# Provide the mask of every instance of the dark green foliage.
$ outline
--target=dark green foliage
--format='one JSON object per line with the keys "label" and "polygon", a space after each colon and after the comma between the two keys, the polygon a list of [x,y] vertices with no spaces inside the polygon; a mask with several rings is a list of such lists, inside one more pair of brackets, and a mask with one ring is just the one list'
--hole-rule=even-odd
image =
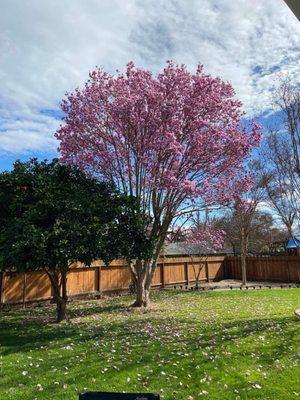
{"label": "dark green foliage", "polygon": [[118,257],[133,258],[143,256],[148,246],[148,240],[145,234],[145,217],[140,213],[135,199],[121,194],[110,185],[88,177],[78,169],[61,164],[55,159],[50,163],[33,160],[26,163],[16,162],[12,171],[0,174],[0,269],[22,271],[45,269],[51,281],[56,301],[63,299],[66,303],[66,274],[71,263],[77,261],[90,265],[94,259],[102,259],[107,263]]}

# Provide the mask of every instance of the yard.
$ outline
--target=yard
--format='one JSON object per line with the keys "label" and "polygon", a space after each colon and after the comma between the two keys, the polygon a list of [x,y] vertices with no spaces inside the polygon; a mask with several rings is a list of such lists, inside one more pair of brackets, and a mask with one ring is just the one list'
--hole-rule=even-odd
{"label": "yard", "polygon": [[54,306],[44,306],[1,311],[0,330],[0,398],[7,400],[55,400],[62,399],[77,400],[79,393],[86,390],[159,392],[162,399],[294,399],[300,396],[300,323],[294,315],[294,310],[300,307],[300,289],[274,289],[269,290],[245,291],[193,292],[167,291],[153,293],[153,304],[150,310],[140,311],[127,308],[132,299],[128,296],[109,299],[86,301],[75,301],[68,305],[72,323],[53,324]]}

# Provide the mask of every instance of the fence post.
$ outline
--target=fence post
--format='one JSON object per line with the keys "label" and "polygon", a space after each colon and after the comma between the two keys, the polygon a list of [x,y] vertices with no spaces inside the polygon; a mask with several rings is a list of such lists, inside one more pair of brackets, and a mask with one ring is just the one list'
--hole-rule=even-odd
{"label": "fence post", "polygon": [[209,283],[210,282],[209,275],[209,271],[208,262],[206,259],[205,264],[206,281]]}
{"label": "fence post", "polygon": [[289,261],[287,258],[286,262],[287,266],[286,271],[287,269],[287,275],[288,283],[290,283],[290,274],[289,265]]}
{"label": "fence post", "polygon": [[26,294],[26,290],[27,276],[25,271],[23,274],[23,285],[22,298],[22,302],[23,308],[25,308]]}
{"label": "fence post", "polygon": [[189,273],[188,266],[188,262],[185,262],[185,274],[186,284],[189,285]]}
{"label": "fence post", "polygon": [[164,259],[163,257],[163,261],[160,265],[161,279],[161,287],[164,288],[165,286],[165,272]]}
{"label": "fence post", "polygon": [[231,266],[229,259],[228,261],[228,256],[225,256],[224,261],[225,265],[225,269],[224,273],[225,272],[223,280],[224,279],[229,279],[231,269],[230,268],[230,264]]}
{"label": "fence post", "polygon": [[99,266],[96,266],[95,272],[95,276],[94,291],[97,292],[99,291]]}
{"label": "fence post", "polygon": [[226,259],[225,256],[222,262],[222,279],[227,279],[227,268]]}
{"label": "fence post", "polygon": [[101,292],[101,288],[102,290],[101,285],[101,264],[98,268],[98,292]]}

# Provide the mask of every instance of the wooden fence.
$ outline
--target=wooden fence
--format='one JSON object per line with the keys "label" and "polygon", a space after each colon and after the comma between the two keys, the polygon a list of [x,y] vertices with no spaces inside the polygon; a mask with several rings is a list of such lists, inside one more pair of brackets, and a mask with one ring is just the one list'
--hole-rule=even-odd
{"label": "wooden fence", "polygon": [[[246,270],[247,280],[251,281],[263,281],[289,283],[300,283],[300,256],[288,256],[285,255],[281,256],[251,256],[247,257],[246,266]],[[238,256],[227,256],[224,262],[224,275],[228,278],[237,279],[241,279],[241,258]]]}
{"label": "wooden fence", "polygon": [[[79,263],[73,265],[68,274],[67,285],[68,295],[72,296],[84,294],[90,294],[102,292],[110,292],[124,290],[128,289],[131,279],[130,272],[124,260],[115,260],[109,266],[105,266],[102,262],[96,262],[90,267],[86,267]],[[205,261],[198,257],[186,257],[164,257],[159,260],[153,279],[152,286],[158,288],[178,284],[192,284],[195,280],[195,274],[200,270],[199,277],[201,281],[220,280],[224,278],[223,273],[223,268],[224,256],[216,256],[210,257]],[[29,273],[3,274],[0,277],[0,304],[11,303],[18,303],[51,299],[52,295],[51,285],[48,276],[44,273],[39,271]]]}
{"label": "wooden fence", "polygon": [[[152,287],[161,288],[173,285],[187,285],[195,283],[195,274],[200,270],[200,281],[219,281],[223,279],[241,279],[241,270],[240,257],[226,256],[209,256],[206,261],[197,257],[178,256],[160,258],[153,278]],[[86,267],[79,263],[73,265],[68,274],[67,287],[69,296],[126,290],[130,283],[130,271],[123,260],[115,260],[107,267],[101,262],[96,262],[90,267]],[[0,304],[11,303],[18,303],[51,299],[52,295],[51,285],[48,276],[41,271],[22,274],[0,274]],[[274,257],[247,257],[247,280],[258,281],[293,282],[300,283],[300,256],[278,256]]]}

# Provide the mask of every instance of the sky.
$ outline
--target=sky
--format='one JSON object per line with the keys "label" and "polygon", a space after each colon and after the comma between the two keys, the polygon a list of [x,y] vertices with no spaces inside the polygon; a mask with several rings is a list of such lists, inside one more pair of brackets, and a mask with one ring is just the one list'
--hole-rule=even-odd
{"label": "sky", "polygon": [[117,69],[123,70],[128,61],[133,61],[139,66],[158,72],[169,58],[178,63],[185,63],[192,72],[199,62],[203,64],[206,72],[231,82],[249,118],[258,117],[266,128],[273,122],[277,111],[270,107],[270,94],[278,75],[288,74],[295,79],[300,76],[300,23],[282,0],[52,0],[1,0],[0,29],[0,170],[9,169],[16,159],[26,160],[33,156],[42,159],[56,157],[58,144],[53,135],[61,123],[60,103],[65,94],[82,85],[88,77],[88,73],[97,65],[112,73]]}

